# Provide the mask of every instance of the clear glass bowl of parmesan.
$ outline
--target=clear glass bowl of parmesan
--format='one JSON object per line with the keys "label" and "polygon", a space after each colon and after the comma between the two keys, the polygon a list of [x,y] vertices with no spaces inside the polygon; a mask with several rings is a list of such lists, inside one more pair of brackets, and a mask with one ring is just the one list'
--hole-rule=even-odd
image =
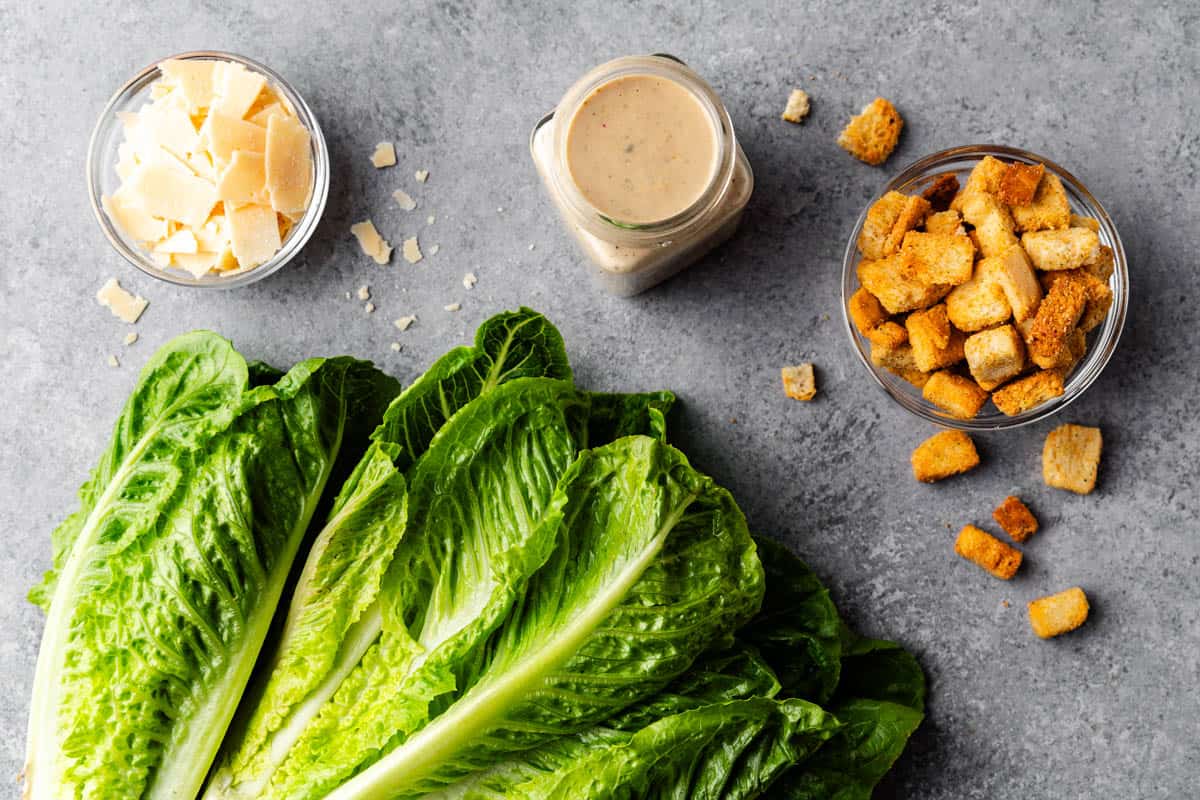
{"label": "clear glass bowl of parmesan", "polygon": [[114,94],[97,122],[89,145],[87,171],[91,205],[103,232],[118,253],[149,276],[182,286],[230,288],[252,284],[279,270],[299,252],[315,230],[325,206],[329,183],[329,156],[319,124],[305,101],[282,77],[264,65],[240,55],[217,51],[196,51],[171,56],[141,70]]}

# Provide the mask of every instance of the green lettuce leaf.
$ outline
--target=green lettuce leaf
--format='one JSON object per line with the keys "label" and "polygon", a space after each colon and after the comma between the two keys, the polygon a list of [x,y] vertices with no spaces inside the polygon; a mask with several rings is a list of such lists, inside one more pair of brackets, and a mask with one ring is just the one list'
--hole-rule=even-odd
{"label": "green lettuce leaf", "polygon": [[275,385],[249,389],[245,362],[222,339],[194,333],[169,344],[149,363],[119,423],[114,445],[92,478],[94,497],[61,564],[39,660],[30,724],[26,795],[36,800],[69,796],[146,798],[191,797],[198,791],[261,647],[293,559],[352,429],[363,447],[366,433],[352,415],[387,404],[395,384],[365,364],[348,359],[314,360],[298,365]]}
{"label": "green lettuce leaf", "polygon": [[623,437],[633,435],[646,435],[666,442],[666,417],[676,401],[675,395],[667,390],[657,392],[628,394],[618,393],[588,393],[590,402],[587,446],[599,446]]}

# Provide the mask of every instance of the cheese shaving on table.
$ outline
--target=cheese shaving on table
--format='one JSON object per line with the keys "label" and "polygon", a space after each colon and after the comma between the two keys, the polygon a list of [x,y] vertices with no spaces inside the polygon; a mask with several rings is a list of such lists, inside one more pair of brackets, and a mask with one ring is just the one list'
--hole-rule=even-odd
{"label": "cheese shaving on table", "polygon": [[351,233],[356,237],[363,253],[370,257],[377,263],[381,265],[387,264],[390,259],[392,248],[387,241],[383,239],[375,228],[371,220],[367,220],[351,225]]}
{"label": "cheese shaving on table", "polygon": [[393,143],[389,142],[381,142],[377,144],[371,157],[371,161],[374,167],[378,169],[394,166],[397,160]]}
{"label": "cheese shaving on table", "polygon": [[411,264],[415,264],[422,260],[423,257],[419,245],[417,237],[413,236],[404,240],[403,245],[403,256],[406,261]]}
{"label": "cheese shaving on table", "polygon": [[136,332],[130,332],[124,337],[123,342],[127,346],[134,344],[138,340],[139,334]]}
{"label": "cheese shaving on table", "polygon": [[419,170],[415,172],[415,178],[418,182],[425,183],[429,176],[429,170]]}
{"label": "cheese shaving on table", "polygon": [[109,355],[107,359],[108,366],[115,368],[120,366],[120,362],[116,355]]}
{"label": "cheese shaving on table", "polygon": [[417,202],[407,193],[402,190],[397,190],[392,193],[393,198],[402,210],[411,211],[417,209]]}
{"label": "cheese shaving on table", "polygon": [[416,319],[415,315],[410,316],[406,316],[398,318],[393,323],[395,327],[401,331],[406,331],[413,323]]}
{"label": "cheese shaving on table", "polygon": [[357,291],[357,296],[359,300],[365,301],[370,300],[371,297],[369,285],[361,285]]}
{"label": "cheese shaving on table", "polygon": [[364,311],[368,314],[373,313],[376,309],[376,305],[372,302],[367,302],[364,307]]}
{"label": "cheese shaving on table", "polygon": [[119,284],[116,278],[110,278],[97,293],[97,301],[102,305],[108,308],[116,316],[128,324],[135,324],[148,306],[148,301],[139,296],[135,296],[123,289]]}
{"label": "cheese shaving on table", "polygon": [[448,312],[458,312],[461,308],[461,303],[455,302],[444,306],[444,310]]}
{"label": "cheese shaving on table", "polygon": [[477,284],[477,278],[475,274],[469,272],[464,275],[462,282],[465,289],[471,289]]}

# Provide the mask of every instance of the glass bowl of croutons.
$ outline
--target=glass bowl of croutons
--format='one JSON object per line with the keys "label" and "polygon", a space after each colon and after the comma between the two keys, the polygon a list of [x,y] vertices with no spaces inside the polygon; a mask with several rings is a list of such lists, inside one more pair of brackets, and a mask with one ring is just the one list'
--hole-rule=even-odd
{"label": "glass bowl of croutons", "polygon": [[1100,374],[1114,352],[1126,319],[1129,289],[1127,261],[1117,230],[1103,207],[1080,181],[1053,161],[1021,149],[992,145],[973,145],[943,150],[913,163],[888,183],[858,219],[848,242],[843,265],[842,300],[845,325],[856,352],[877,383],[907,410],[933,423],[964,430],[995,430],[1025,425],[1056,413],[1082,394]]}

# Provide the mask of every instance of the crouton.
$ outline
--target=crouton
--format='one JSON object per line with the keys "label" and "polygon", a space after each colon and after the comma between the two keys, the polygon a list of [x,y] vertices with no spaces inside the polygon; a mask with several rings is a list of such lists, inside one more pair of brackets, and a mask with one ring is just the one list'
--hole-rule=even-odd
{"label": "crouton", "polygon": [[929,214],[925,220],[925,229],[926,233],[965,235],[965,230],[962,225],[962,218],[958,212],[950,209]]}
{"label": "crouton", "polygon": [[1086,595],[1080,587],[1073,587],[1062,592],[1036,599],[1028,603],[1028,613],[1031,626],[1036,635],[1043,639],[1048,639],[1077,629],[1087,620],[1090,608]]}
{"label": "crouton", "polygon": [[1031,375],[1018,379],[995,391],[992,395],[992,401],[1001,412],[1009,416],[1015,416],[1031,409],[1052,398],[1061,396],[1064,392],[1063,376],[1055,371],[1040,371]]}
{"label": "crouton", "polygon": [[803,89],[794,89],[790,92],[785,109],[781,116],[783,120],[796,124],[800,123],[808,116],[810,109],[810,100],[808,95]]}
{"label": "crouton", "polygon": [[1010,205],[1027,205],[1032,201],[1045,170],[1044,163],[1032,164],[1014,163],[1007,164],[999,182],[997,195],[1001,202]]}
{"label": "crouton", "polygon": [[913,263],[913,253],[903,251],[883,259],[860,261],[857,270],[860,284],[876,297],[888,312],[894,314],[927,307],[939,301],[949,292],[951,286],[931,284],[917,276]]}
{"label": "crouton", "polygon": [[914,476],[920,482],[931,483],[969,471],[981,462],[972,438],[962,431],[946,430],[933,435],[920,444],[912,453],[911,460]]}
{"label": "crouton", "polygon": [[[912,349],[906,342],[898,345],[880,341],[872,340],[870,357],[873,364],[887,370],[909,382],[918,388],[924,387],[928,380],[930,374],[920,371],[917,367],[912,353]],[[886,323],[881,329],[889,325],[895,325],[900,331],[904,331],[903,327],[893,323]]]}
{"label": "crouton", "polygon": [[1100,224],[1098,220],[1092,217],[1085,217],[1072,213],[1070,216],[1069,227],[1085,227],[1098,233],[1100,229]]}
{"label": "crouton", "polygon": [[1029,331],[1028,342],[1031,356],[1039,365],[1045,362],[1056,362],[1067,343],[1068,336],[1080,320],[1087,302],[1087,289],[1084,282],[1072,276],[1064,276],[1055,282],[1039,307]]}
{"label": "crouton", "polygon": [[971,374],[982,389],[990,391],[1019,374],[1023,370],[1025,361],[1025,348],[1020,334],[1011,324],[974,333],[965,340],[964,353]]}
{"label": "crouton", "polygon": [[994,194],[998,191],[1006,167],[1005,163],[991,156],[985,156],[972,170],[962,191],[951,204],[951,208],[962,211],[961,205],[967,196],[976,193]]}
{"label": "crouton", "polygon": [[915,311],[906,318],[905,325],[917,368],[924,372],[928,372],[949,366],[962,360],[964,356],[963,347],[965,340],[965,334],[952,328],[944,304],[939,304],[922,311]]}
{"label": "crouton", "polygon": [[944,370],[932,374],[923,388],[923,398],[937,406],[951,416],[961,419],[970,419],[975,417],[986,403],[989,395],[972,380],[948,371]]}
{"label": "crouton", "polygon": [[1034,316],[1038,309],[1042,299],[1042,291],[1032,267],[1023,249],[1018,245],[1009,248],[990,269],[995,269],[996,279],[1003,291],[1017,322],[1021,322]]}
{"label": "crouton", "polygon": [[1021,241],[1033,265],[1040,270],[1073,270],[1100,259],[1100,243],[1097,233],[1087,228],[1067,228],[1059,230],[1048,230],[1028,232],[1022,235]]}
{"label": "crouton", "polygon": [[881,323],[867,333],[866,338],[874,344],[889,348],[896,348],[909,343],[909,337],[906,327],[895,322],[889,320]]}
{"label": "crouton", "polygon": [[1115,257],[1113,249],[1106,245],[1101,245],[1096,258],[1092,261],[1084,265],[1084,268],[1100,280],[1106,283],[1111,279],[1115,266]]}
{"label": "crouton", "polygon": [[877,298],[864,288],[860,287],[856,290],[847,303],[849,316],[859,333],[864,336],[868,336],[870,331],[888,319],[888,314],[879,302]]}
{"label": "crouton", "polygon": [[940,234],[909,231],[904,236],[901,251],[911,253],[913,269],[917,277],[926,284],[951,286],[963,283],[970,279],[974,264],[974,247],[968,237],[951,234]]}
{"label": "crouton", "polygon": [[1107,283],[1095,279],[1087,283],[1087,301],[1084,312],[1078,324],[1078,329],[1085,333],[1089,332],[1103,323],[1107,317],[1113,303],[1114,295]]}
{"label": "crouton", "polygon": [[812,363],[806,363],[796,366],[786,366],[781,369],[781,375],[785,393],[790,397],[797,400],[806,401],[812,400],[816,393],[814,369]]}
{"label": "crouton", "polygon": [[975,228],[975,240],[981,253],[986,257],[1000,256],[1019,241],[1015,233],[1015,224],[1010,213],[992,194],[975,193],[965,198],[962,207],[963,218]]}
{"label": "crouton", "polygon": [[1008,581],[1014,577],[1022,562],[1022,553],[988,533],[973,525],[965,525],[960,532],[955,543],[955,552],[960,556],[974,563],[997,578]]}
{"label": "crouton", "polygon": [[937,175],[932,182],[922,193],[922,197],[929,201],[932,208],[937,211],[947,210],[959,190],[959,181],[954,173],[947,172]]}
{"label": "crouton", "polygon": [[838,137],[837,143],[853,156],[868,164],[877,166],[885,162],[897,145],[904,122],[902,118],[893,105],[884,98],[878,97],[866,106],[859,115],[853,117]]}
{"label": "crouton", "polygon": [[1087,352],[1086,336],[1081,329],[1077,327],[1068,334],[1062,348],[1053,359],[1031,355],[1029,361],[1042,369],[1055,371],[1062,376],[1065,381]]}
{"label": "crouton", "polygon": [[1043,451],[1043,479],[1048,486],[1067,490],[1080,494],[1090,494],[1095,487],[1102,448],[1102,436],[1099,428],[1065,424],[1047,434]]}
{"label": "crouton", "polygon": [[929,202],[920,196],[909,196],[884,244],[885,252],[894,252],[900,247],[907,232],[920,226],[931,208]]}
{"label": "crouton", "polygon": [[954,326],[962,331],[973,332],[1005,322],[1012,316],[1012,310],[997,277],[997,268],[1001,259],[981,259],[975,266],[974,274],[970,280],[953,288],[946,298],[947,313]]}
{"label": "crouton", "polygon": [[1059,178],[1051,173],[1045,173],[1041,179],[1031,204],[1012,206],[1011,211],[1018,230],[1023,231],[1031,231],[1068,228],[1070,221],[1070,207],[1066,192]]}
{"label": "crouton", "polygon": [[869,207],[857,241],[857,245],[864,258],[872,260],[882,259],[895,251],[886,251],[884,246],[897,220],[907,204],[909,198],[900,192],[890,191]]}
{"label": "crouton", "polygon": [[1003,530],[1016,542],[1022,543],[1029,539],[1039,528],[1037,519],[1023,502],[1017,496],[1008,496],[1001,505],[993,511],[993,517]]}

